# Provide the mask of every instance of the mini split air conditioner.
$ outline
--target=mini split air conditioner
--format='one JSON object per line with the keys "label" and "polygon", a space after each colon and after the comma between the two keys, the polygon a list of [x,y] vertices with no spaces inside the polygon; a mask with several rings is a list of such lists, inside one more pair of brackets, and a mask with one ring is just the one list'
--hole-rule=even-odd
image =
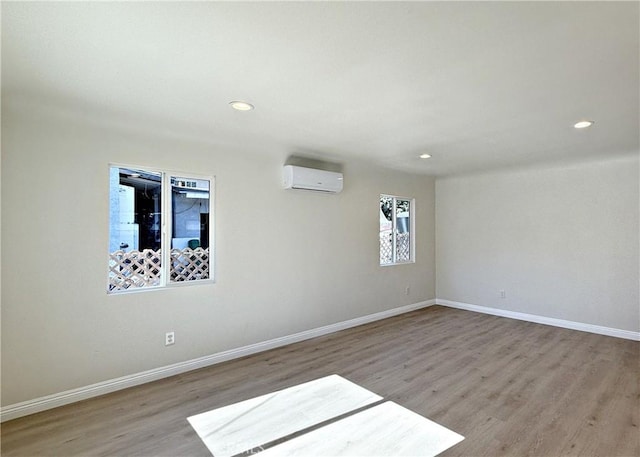
{"label": "mini split air conditioner", "polygon": [[283,171],[284,185],[285,189],[297,189],[329,193],[338,193],[342,191],[343,187],[343,177],[342,173],[333,172],[290,165],[285,165]]}

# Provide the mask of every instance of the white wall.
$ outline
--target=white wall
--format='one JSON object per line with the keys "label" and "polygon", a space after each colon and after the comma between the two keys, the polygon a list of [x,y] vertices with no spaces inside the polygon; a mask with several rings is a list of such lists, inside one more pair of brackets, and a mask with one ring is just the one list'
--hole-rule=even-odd
{"label": "white wall", "polygon": [[[135,124],[125,131],[99,126],[62,113],[6,104],[2,114],[2,405],[8,405],[71,389],[418,302],[435,298],[435,268],[434,179],[376,168],[354,162],[344,163],[345,189],[340,195],[328,195],[282,190],[280,180],[284,157],[265,156],[256,151],[224,150],[205,144],[134,132]],[[116,295],[106,295],[109,210],[109,162],[215,175],[216,284]],[[391,267],[378,266],[378,204],[381,192],[416,197],[418,235],[416,264]],[[177,344],[164,347],[164,332],[175,330]]]}
{"label": "white wall", "polygon": [[[443,179],[436,183],[437,297],[442,299],[637,332],[640,328],[639,281],[639,163],[636,155],[580,164]],[[499,298],[499,290],[506,291],[506,299]]]}

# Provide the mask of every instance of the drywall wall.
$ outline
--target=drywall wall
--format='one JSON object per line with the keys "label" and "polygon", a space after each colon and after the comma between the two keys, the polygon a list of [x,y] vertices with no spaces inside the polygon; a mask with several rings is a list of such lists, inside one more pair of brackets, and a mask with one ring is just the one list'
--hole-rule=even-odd
{"label": "drywall wall", "polygon": [[[465,303],[637,332],[640,328],[639,281],[639,164],[636,155],[579,164],[442,179],[436,182],[437,298]],[[500,290],[505,290],[505,298],[500,297]]]}
{"label": "drywall wall", "polygon": [[[2,118],[2,405],[8,405],[342,321],[435,298],[434,180],[354,162],[342,163],[345,180],[344,192],[334,195],[282,190],[281,167],[290,151],[283,151],[282,158],[240,148],[231,150],[184,139],[136,131],[135,122],[125,128],[106,127],[89,113],[72,113],[4,100]],[[215,283],[117,295],[106,294],[109,211],[109,162],[215,176]],[[391,267],[379,267],[379,196],[382,192],[416,198],[416,225],[418,229],[416,263]],[[164,347],[164,333],[175,330],[176,345]]]}

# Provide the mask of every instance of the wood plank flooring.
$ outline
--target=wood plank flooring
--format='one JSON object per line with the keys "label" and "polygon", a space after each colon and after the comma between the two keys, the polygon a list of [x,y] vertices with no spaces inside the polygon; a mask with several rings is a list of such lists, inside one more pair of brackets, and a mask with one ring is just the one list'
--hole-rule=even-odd
{"label": "wood plank flooring", "polygon": [[464,441],[440,455],[445,456],[640,456],[640,343],[631,341],[435,306],[421,310],[195,371],[7,422],[1,425],[1,451],[3,456],[207,456],[211,455],[186,420],[186,417],[335,373],[465,436]]}

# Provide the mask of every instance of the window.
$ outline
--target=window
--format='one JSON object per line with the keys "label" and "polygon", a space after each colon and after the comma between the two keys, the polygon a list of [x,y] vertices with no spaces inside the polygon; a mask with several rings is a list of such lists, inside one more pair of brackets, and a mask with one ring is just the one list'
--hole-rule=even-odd
{"label": "window", "polygon": [[181,283],[213,279],[210,211],[211,201],[211,178],[177,175],[163,172],[124,167],[110,166],[109,266],[108,293],[165,286]]}
{"label": "window", "polygon": [[413,230],[413,211],[414,201],[411,199],[386,195],[380,195],[380,265],[390,265],[402,263],[413,262],[414,258],[413,238],[412,234]]}

